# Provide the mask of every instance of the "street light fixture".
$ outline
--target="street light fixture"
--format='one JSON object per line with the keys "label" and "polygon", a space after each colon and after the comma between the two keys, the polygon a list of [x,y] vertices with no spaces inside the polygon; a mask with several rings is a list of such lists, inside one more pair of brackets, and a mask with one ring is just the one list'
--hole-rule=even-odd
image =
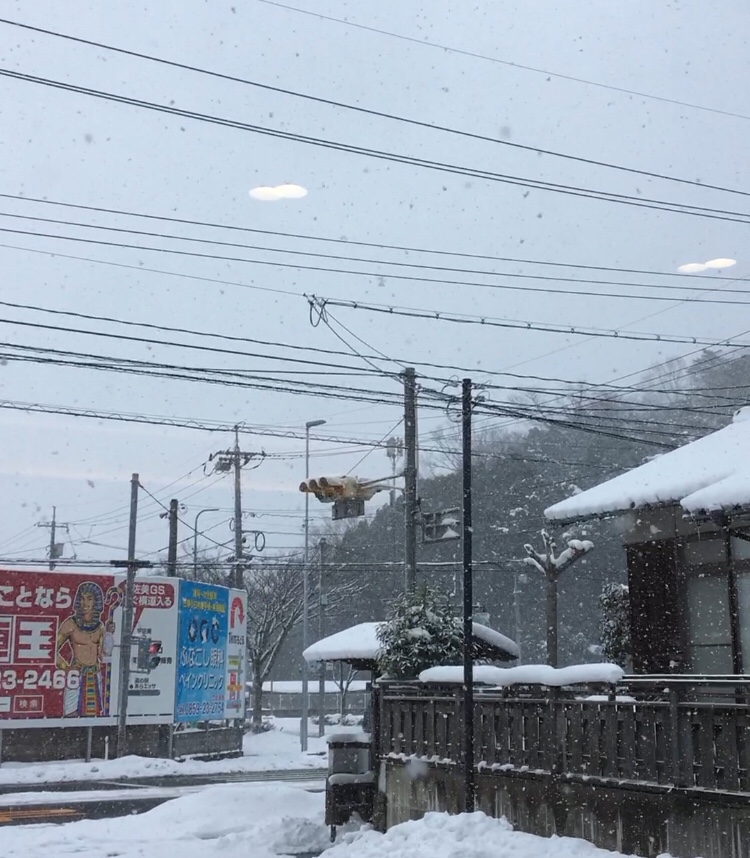
{"label": "street light fixture", "polygon": [[[309,571],[308,567],[309,559],[309,493],[305,493],[304,553],[303,574],[303,652],[309,645]],[[307,662],[303,657],[302,662],[302,713],[300,727],[300,735],[301,751],[306,752],[308,748],[309,688],[309,674]],[[305,427],[305,479],[309,481],[309,463],[310,429],[325,424],[325,420],[320,419],[306,422]],[[323,713],[319,713],[321,718]]]}
{"label": "street light fixture", "polygon": [[193,556],[193,566],[194,576],[197,576],[198,558],[198,522],[200,517],[203,513],[210,512],[219,511],[219,508],[205,508],[207,509],[202,509],[196,514],[194,524]]}

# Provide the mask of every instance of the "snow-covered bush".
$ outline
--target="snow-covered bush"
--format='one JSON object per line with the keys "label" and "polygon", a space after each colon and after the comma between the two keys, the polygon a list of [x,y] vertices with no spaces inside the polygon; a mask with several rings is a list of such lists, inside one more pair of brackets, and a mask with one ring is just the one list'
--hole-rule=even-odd
{"label": "snow-covered bush", "polygon": [[619,665],[626,670],[630,670],[631,648],[629,590],[627,585],[617,584],[607,584],[603,589],[599,599],[602,612],[600,631],[602,655],[605,661]]}
{"label": "snow-covered bush", "polygon": [[377,633],[381,646],[378,660],[382,675],[397,679],[416,679],[421,671],[433,666],[461,663],[463,634],[461,621],[447,597],[441,591],[424,586],[397,599],[386,622],[381,625]]}

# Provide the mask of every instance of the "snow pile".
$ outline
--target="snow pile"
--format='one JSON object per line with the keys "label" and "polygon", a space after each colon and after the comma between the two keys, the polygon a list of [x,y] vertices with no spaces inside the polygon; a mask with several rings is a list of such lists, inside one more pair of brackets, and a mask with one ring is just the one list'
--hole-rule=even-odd
{"label": "snow pile", "polygon": [[392,828],[385,834],[364,830],[343,836],[343,841],[325,853],[325,858],[458,858],[564,858],[613,858],[618,854],[598,848],[583,840],[556,837],[544,838],[520,832],[514,832],[506,820],[490,818],[482,812],[452,816],[441,813],[429,813],[421,820],[407,822]]}
{"label": "snow pile", "polygon": [[164,804],[145,814],[102,820],[88,820],[61,825],[4,828],[2,858],[46,858],[51,855],[75,855],[81,858],[162,858],[173,855],[183,858],[248,858],[269,858],[273,856],[306,853],[318,853],[329,845],[328,830],[324,824],[324,793],[309,793],[300,788],[271,784],[235,784],[209,788]]}
{"label": "snow pile", "polygon": [[[600,683],[617,684],[623,679],[624,671],[618,665],[605,663],[595,663],[570,666],[556,669],[546,665],[523,665],[511,668],[501,668],[483,665],[474,666],[473,671],[474,682],[500,687],[515,685],[537,684],[555,687],[585,683]],[[449,684],[463,684],[463,666],[444,666],[430,668],[420,673],[419,680],[424,683]]]}
{"label": "snow pile", "polygon": [[[0,784],[12,784],[57,783],[74,781],[110,780],[126,778],[133,779],[174,775],[212,775],[226,773],[295,769],[317,769],[326,767],[327,738],[310,735],[308,753],[300,752],[299,719],[274,719],[274,729],[260,734],[247,734],[244,738],[244,757],[206,762],[191,760],[180,762],[165,759],[131,756],[107,761],[95,760],[90,763],[75,761],[52,763],[20,763],[4,762],[0,768]],[[348,727],[341,725],[336,727],[337,732],[346,732]],[[352,732],[359,732],[361,727],[351,727]]]}
{"label": "snow pile", "polygon": [[750,459],[750,409],[742,409],[731,424],[698,440],[653,459],[624,474],[556,504],[544,511],[549,520],[568,521],[598,515],[615,513],[650,505],[679,503],[689,512],[723,509],[750,504],[750,467],[746,464]]}

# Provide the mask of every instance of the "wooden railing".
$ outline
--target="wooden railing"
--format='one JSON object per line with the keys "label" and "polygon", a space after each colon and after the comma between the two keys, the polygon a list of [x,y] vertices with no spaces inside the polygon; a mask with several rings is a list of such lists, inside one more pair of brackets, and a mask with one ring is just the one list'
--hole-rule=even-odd
{"label": "wooden railing", "polygon": [[[750,677],[628,677],[617,689],[581,685],[564,689],[530,686],[491,690],[475,689],[475,764],[481,769],[560,775],[570,779],[616,782],[624,781],[683,788],[696,788],[750,794]],[[382,757],[417,757],[439,764],[459,764],[462,759],[462,695],[459,688],[448,686],[424,686],[418,683],[384,683],[379,688],[375,753]]]}

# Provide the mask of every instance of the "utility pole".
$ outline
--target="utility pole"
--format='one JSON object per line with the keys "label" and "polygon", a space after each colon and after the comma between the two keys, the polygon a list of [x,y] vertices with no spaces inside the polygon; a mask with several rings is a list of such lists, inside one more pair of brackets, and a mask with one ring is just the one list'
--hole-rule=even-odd
{"label": "utility pole", "polygon": [[405,536],[405,592],[412,592],[416,585],[416,561],[418,504],[417,491],[417,409],[416,376],[414,368],[406,368],[403,373],[404,391],[404,432],[405,464],[404,477],[405,481],[404,494]]}
{"label": "utility pole", "polygon": [[56,566],[55,560],[61,558],[64,545],[56,542],[57,527],[63,528],[68,531],[68,524],[58,524],[56,517],[56,506],[53,506],[53,512],[51,522],[40,522],[35,526],[50,529],[50,541],[48,550],[49,556],[49,570],[53,571]]}
{"label": "utility pole", "polygon": [[403,441],[395,436],[388,439],[386,450],[386,455],[391,460],[392,472],[392,486],[390,490],[390,504],[391,508],[395,508],[396,494],[396,465],[397,461],[401,456],[403,452]]}
{"label": "utility pole", "polygon": [[[303,581],[303,613],[302,622],[303,652],[309,645],[309,504],[309,493],[305,493],[304,546]],[[307,752],[308,748],[309,714],[309,668],[307,662],[303,657],[302,662],[302,710],[300,724],[300,744],[302,752]],[[305,424],[305,480],[309,481],[310,435],[310,429],[325,424],[326,420],[321,419],[309,421]]]}
{"label": "utility pole", "polygon": [[462,525],[463,571],[463,736],[464,777],[465,785],[465,811],[471,814],[475,809],[474,725],[473,660],[472,648],[473,628],[473,574],[472,483],[472,379],[464,379],[462,383]]}
{"label": "utility pole", "polygon": [[242,463],[239,442],[239,429],[235,426],[234,469],[234,518],[235,552],[234,585],[235,589],[244,589],[243,544],[242,521],[241,476]]}
{"label": "utility pole", "polygon": [[169,537],[167,567],[167,575],[171,577],[176,576],[177,568],[178,505],[178,499],[171,499],[168,513],[169,521]]}
{"label": "utility pole", "polygon": [[111,565],[117,567],[126,567],[127,572],[122,621],[119,668],[119,684],[117,744],[117,755],[119,759],[127,754],[127,716],[131,653],[135,578],[138,568],[151,567],[150,561],[136,561],[135,557],[139,475],[135,472],[131,478],[130,520],[129,524],[128,555],[127,561],[112,561]]}
{"label": "utility pole", "polygon": [[[239,426],[235,426],[235,446],[229,450],[219,451],[209,456],[209,461],[216,459],[214,470],[218,473],[227,473],[233,470],[234,474],[234,514],[233,525],[235,537],[234,572],[232,576],[232,586],[238,589],[244,589],[243,539],[242,524],[241,471],[243,467],[260,454],[241,451],[239,444]],[[266,456],[262,452],[261,457]]]}
{"label": "utility pole", "polygon": [[[324,613],[327,602],[327,596],[323,591],[323,580],[327,542],[325,538],[321,538],[319,542],[319,563],[318,586],[319,605],[318,628],[318,639],[322,640],[324,636]],[[325,661],[321,661],[320,665],[319,680],[319,737],[325,736],[325,695],[326,673],[326,665]]]}

